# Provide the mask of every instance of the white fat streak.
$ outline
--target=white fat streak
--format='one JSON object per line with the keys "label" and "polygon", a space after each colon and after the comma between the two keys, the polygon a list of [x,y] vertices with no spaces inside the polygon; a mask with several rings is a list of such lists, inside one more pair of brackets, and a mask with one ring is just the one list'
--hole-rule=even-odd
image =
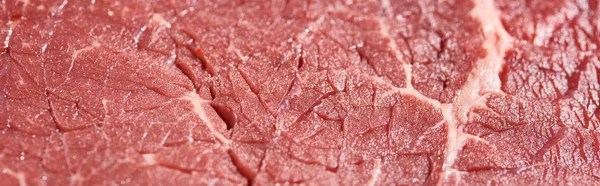
{"label": "white fat streak", "polygon": [[[199,94],[198,94],[194,91],[192,91],[179,99],[181,99],[190,101],[193,105],[193,110],[200,118],[206,125],[217,140],[226,145],[230,144],[231,143],[229,139],[228,139],[216,130],[214,125],[209,119],[206,113],[205,106],[207,106],[209,102],[209,101],[206,100],[201,98]],[[212,107],[207,107],[210,108]]]}
{"label": "white fat streak", "polygon": [[[140,41],[140,38],[144,31],[148,29],[148,25],[152,26],[152,23],[157,23],[158,25],[159,26],[167,28],[171,28],[171,25],[162,15],[158,14],[154,13],[156,14],[153,14],[146,24],[139,29],[140,30],[136,32],[133,38],[134,42],[134,46],[136,46],[137,47]],[[151,34],[153,34],[152,41],[153,41],[156,39],[155,34],[158,34],[154,32]]]}
{"label": "white fat streak", "polygon": [[8,49],[10,41],[11,35],[12,37],[13,29],[13,21],[9,20],[7,24],[8,26],[7,36],[6,37],[4,43],[4,48],[7,49]]}
{"label": "white fat streak", "polygon": [[[50,39],[53,35],[54,34],[54,30],[56,27],[56,23],[53,23],[52,28],[48,34],[48,39],[42,46],[41,51],[41,55],[43,56],[47,47],[48,43]],[[58,16],[62,15],[62,11],[67,4],[68,4],[68,0],[63,0],[63,1],[55,11],[52,11],[52,16]]]}
{"label": "white fat streak", "polygon": [[[501,81],[497,75],[502,69],[505,52],[512,46],[512,39],[503,27],[500,21],[499,13],[495,8],[492,0],[475,0],[476,6],[471,12],[471,16],[481,21],[485,39],[483,45],[487,53],[486,57],[478,60],[475,68],[469,77],[469,81],[462,87],[456,100],[451,104],[442,104],[437,100],[429,98],[416,90],[408,83],[406,88],[395,87],[379,77],[366,75],[374,82],[391,86],[392,90],[382,94],[384,97],[390,94],[399,93],[407,95],[411,95],[418,99],[426,102],[437,108],[441,109],[444,119],[443,123],[447,124],[447,130],[448,140],[444,159],[442,175],[439,184],[448,179],[453,175],[457,177],[456,182],[460,182],[459,171],[452,168],[458,156],[458,152],[462,149],[467,140],[473,140],[484,143],[489,143],[485,140],[479,137],[463,133],[460,124],[468,121],[467,115],[473,107],[484,106],[484,101],[487,95],[491,93],[498,93],[502,94],[501,87]],[[386,37],[390,38],[389,46],[394,52],[399,62],[401,54],[396,44],[391,38],[389,34],[389,26],[382,20],[378,18],[381,28],[381,34]],[[406,75],[407,82],[412,82],[412,73],[410,65],[403,63],[403,67],[407,70]]]}
{"label": "white fat streak", "polygon": [[53,14],[55,14],[62,15],[62,11],[68,2],[68,0],[63,0],[63,2],[61,3],[55,13],[54,11]]}
{"label": "white fat streak", "polygon": [[338,1],[335,1],[337,2],[334,5],[330,5],[327,7],[327,11],[332,13],[347,12],[348,10],[347,6],[346,8],[347,3],[345,3],[345,5],[342,3]]}
{"label": "white fat streak", "polygon": [[108,104],[110,101],[111,100],[103,99],[102,98],[102,102],[101,100],[103,107],[103,109],[105,113],[105,116],[108,112]]}
{"label": "white fat streak", "polygon": [[82,182],[86,179],[80,174],[82,173],[78,172],[76,173],[72,175],[71,174],[70,180],[70,184],[71,186],[78,185],[82,185]]}
{"label": "white fat streak", "polygon": [[[71,62],[66,74],[66,79],[57,87],[60,87],[64,85],[70,78],[70,73],[71,73],[75,63],[76,58],[83,52],[85,52],[96,48],[100,46],[100,42],[99,44],[96,40],[93,40],[92,44],[89,46],[85,46],[87,47],[77,50],[76,50],[73,52]],[[46,46],[44,46],[43,51],[44,51]]]}
{"label": "white fat streak", "polygon": [[143,25],[145,26],[141,27],[139,31],[135,34],[133,40],[134,38],[134,45],[137,46],[142,33],[147,29],[147,25]]}
{"label": "white fat streak", "polygon": [[176,51],[173,51],[169,57],[168,59],[167,57],[167,64],[174,64],[176,59],[177,59],[177,56]]}
{"label": "white fat streak", "polygon": [[154,154],[143,154],[142,156],[144,161],[143,165],[153,165],[157,164],[156,155]]}
{"label": "white fat streak", "polygon": [[325,16],[322,16],[314,22],[309,23],[307,28],[302,32],[300,34],[296,35],[297,40],[301,41],[305,41],[313,39],[312,38],[312,36],[311,36],[307,38],[307,37],[310,32],[314,32],[315,30],[319,30],[319,29],[321,25],[324,21]]}
{"label": "white fat streak", "polygon": [[25,174],[22,172],[15,172],[10,169],[6,168],[5,167],[2,171],[2,173],[5,173],[14,177],[19,181],[19,185],[22,186],[27,186],[26,177],[25,179]]}
{"label": "white fat streak", "polygon": [[[41,54],[44,54],[47,47],[48,43],[44,43],[42,46],[41,50]],[[53,33],[54,32],[50,32],[50,37]]]}
{"label": "white fat streak", "polygon": [[[444,113],[452,112],[455,114],[448,121],[448,142],[443,166],[443,170],[440,183],[448,179],[452,176],[455,176],[457,182],[460,181],[459,171],[452,168],[457,158],[459,152],[463,147],[467,139],[474,139],[479,141],[487,142],[478,137],[463,133],[459,123],[465,123],[469,120],[467,115],[472,108],[485,105],[485,97],[491,93],[496,93],[503,94],[501,90],[501,82],[498,75],[501,71],[504,64],[504,57],[506,52],[512,45],[512,38],[503,27],[500,18],[500,12],[495,8],[493,0],[475,0],[475,8],[469,13],[472,17],[480,21],[482,25],[482,29],[485,39],[483,43],[483,47],[487,53],[486,57],[479,59],[467,82],[461,89],[457,98],[450,108],[443,108]],[[445,118],[450,118],[445,114]]]}
{"label": "white fat streak", "polygon": [[158,23],[162,26],[169,28],[171,28],[171,25],[162,15],[158,14],[153,14],[152,19],[151,17],[152,21],[154,21]]}
{"label": "white fat streak", "polygon": [[386,11],[387,15],[391,17],[392,15],[393,17],[393,10],[391,6],[391,4],[389,0],[382,0],[381,5],[384,9]]}
{"label": "white fat streak", "polygon": [[369,186],[374,186],[381,172],[382,162],[381,164],[381,159],[375,159],[375,165],[372,171],[371,172],[371,176],[367,184]]}
{"label": "white fat streak", "polygon": [[78,50],[76,50],[73,52],[71,61],[70,66],[67,72],[67,75],[68,77],[72,70],[76,59],[81,53],[86,52],[99,47],[100,45],[100,43],[95,40],[93,40],[91,45],[90,45]]}
{"label": "white fat streak", "polygon": [[380,18],[375,20],[380,24],[380,32],[382,36],[389,39],[388,46],[392,51],[393,52],[396,59],[401,63],[402,67],[405,71],[405,74],[406,88],[415,90],[414,89],[411,82],[412,82],[412,67],[409,63],[404,62],[401,56],[403,56],[398,47],[395,41],[391,36],[389,30],[390,32],[390,28],[389,26],[385,21]]}
{"label": "white fat streak", "polygon": [[483,43],[483,47],[487,53],[486,57],[478,60],[475,68],[466,84],[461,91],[460,95],[455,103],[459,113],[461,113],[458,118],[460,122],[466,122],[467,118],[466,113],[473,104],[481,104],[481,95],[488,93],[502,93],[501,88],[501,81],[498,75],[502,70],[504,63],[504,57],[507,50],[512,47],[512,38],[505,30],[500,20],[500,13],[495,8],[492,0],[475,0],[476,6],[469,14],[482,23],[482,29],[485,39]]}
{"label": "white fat streak", "polygon": [[417,90],[411,87],[409,88],[404,88],[396,87],[392,85],[388,82],[381,78],[376,76],[369,76],[367,75],[370,80],[374,82],[379,84],[388,85],[392,87],[393,88],[389,91],[381,93],[382,97],[386,97],[393,94],[398,93],[404,94],[407,95],[411,95],[418,99],[422,101],[424,101],[432,105],[433,107],[440,108],[444,105],[443,104],[437,100],[433,99],[430,98],[417,91]]}
{"label": "white fat streak", "polygon": [[[377,83],[388,85],[392,86],[392,89],[390,91],[382,93],[382,97],[386,97],[391,94],[398,93],[406,95],[411,95],[420,100],[428,103],[432,105],[433,107],[441,109],[443,120],[435,126],[437,127],[440,125],[445,123],[447,127],[448,142],[446,151],[445,156],[443,168],[444,171],[442,179],[446,179],[444,176],[454,169],[450,169],[451,165],[453,165],[459,151],[462,147],[461,143],[466,139],[467,135],[463,134],[459,131],[458,124],[455,118],[455,109],[453,109],[454,105],[452,104],[443,104],[437,100],[428,97],[422,94],[413,88],[402,88],[394,87],[380,78],[373,76],[368,76],[371,80]],[[441,183],[441,179],[439,183]]]}
{"label": "white fat streak", "polygon": [[237,48],[233,42],[230,42],[228,48],[227,47],[228,52],[232,52],[235,53],[235,54],[238,58],[242,60],[243,63],[247,62],[248,58],[247,56],[243,55],[239,49],[240,48]]}

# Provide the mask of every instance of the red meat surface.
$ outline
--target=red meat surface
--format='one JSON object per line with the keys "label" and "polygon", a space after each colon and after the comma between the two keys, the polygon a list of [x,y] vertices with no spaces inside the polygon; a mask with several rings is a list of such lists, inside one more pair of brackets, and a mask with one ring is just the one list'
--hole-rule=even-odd
{"label": "red meat surface", "polygon": [[600,48],[600,2],[596,0],[261,0],[254,1],[235,0],[1,0],[0,8],[0,185],[370,185],[600,185]]}

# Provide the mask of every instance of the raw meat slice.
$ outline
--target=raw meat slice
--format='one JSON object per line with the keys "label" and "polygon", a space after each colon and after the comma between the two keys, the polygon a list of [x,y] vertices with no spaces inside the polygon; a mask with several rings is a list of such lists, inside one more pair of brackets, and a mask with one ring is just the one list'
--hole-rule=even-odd
{"label": "raw meat slice", "polygon": [[2,0],[0,11],[0,185],[308,185],[600,185],[599,88],[600,5],[598,0],[412,0],[394,1],[390,0],[230,1],[198,0],[188,1],[132,0],[107,1],[39,0]]}

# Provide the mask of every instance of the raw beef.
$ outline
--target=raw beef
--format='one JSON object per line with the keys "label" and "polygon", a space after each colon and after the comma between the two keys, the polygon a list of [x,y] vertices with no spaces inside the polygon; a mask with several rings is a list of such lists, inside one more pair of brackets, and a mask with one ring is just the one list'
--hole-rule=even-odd
{"label": "raw beef", "polygon": [[598,0],[273,0],[248,1],[241,0],[1,0],[0,12],[0,185],[371,185],[600,185],[600,48],[600,4]]}

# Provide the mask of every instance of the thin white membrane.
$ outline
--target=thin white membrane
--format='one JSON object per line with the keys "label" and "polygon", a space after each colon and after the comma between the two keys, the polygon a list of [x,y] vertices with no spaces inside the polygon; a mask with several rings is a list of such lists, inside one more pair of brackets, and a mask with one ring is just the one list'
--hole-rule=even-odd
{"label": "thin white membrane", "polygon": [[[223,144],[227,145],[230,144],[230,140],[228,139],[216,129],[216,124],[208,117],[207,112],[215,112],[209,104],[210,101],[201,98],[199,94],[198,95],[195,91],[191,91],[193,92],[190,92],[186,95],[180,98],[180,99],[185,100],[187,100],[191,102],[193,106],[193,110],[199,117],[201,119],[202,123],[206,125],[216,139]],[[222,125],[226,125],[223,122]]]}

